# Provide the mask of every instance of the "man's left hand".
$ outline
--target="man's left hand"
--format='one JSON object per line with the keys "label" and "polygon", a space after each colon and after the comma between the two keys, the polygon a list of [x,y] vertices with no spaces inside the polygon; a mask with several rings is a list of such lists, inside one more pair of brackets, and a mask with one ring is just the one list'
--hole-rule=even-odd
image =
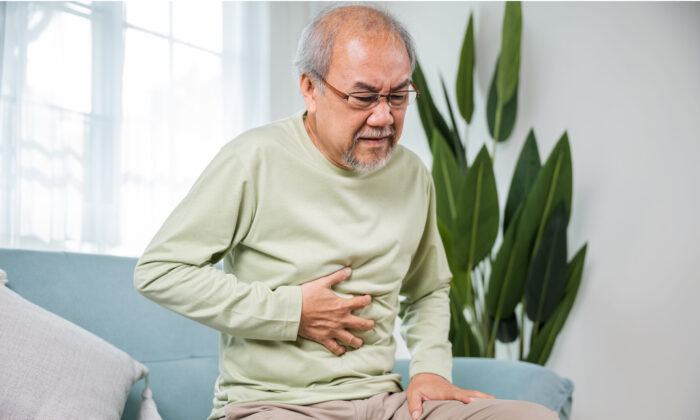
{"label": "man's left hand", "polygon": [[443,377],[436,374],[428,373],[419,373],[412,377],[406,392],[409,412],[411,413],[412,419],[418,419],[422,414],[422,402],[432,400],[456,400],[465,403],[470,403],[473,398],[479,398],[494,399],[495,397],[478,391],[461,389],[453,385]]}

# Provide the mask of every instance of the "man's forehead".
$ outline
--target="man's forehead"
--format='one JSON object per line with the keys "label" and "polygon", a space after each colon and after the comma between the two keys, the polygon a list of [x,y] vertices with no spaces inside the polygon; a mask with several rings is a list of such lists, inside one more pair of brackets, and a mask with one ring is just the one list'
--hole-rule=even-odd
{"label": "man's forehead", "polygon": [[361,33],[346,31],[342,31],[338,36],[334,44],[332,56],[327,74],[335,79],[339,78],[345,82],[336,81],[351,91],[365,91],[378,92],[386,89],[387,83],[392,91],[407,87],[410,83],[410,59],[402,40],[395,33],[380,31],[373,31]]}

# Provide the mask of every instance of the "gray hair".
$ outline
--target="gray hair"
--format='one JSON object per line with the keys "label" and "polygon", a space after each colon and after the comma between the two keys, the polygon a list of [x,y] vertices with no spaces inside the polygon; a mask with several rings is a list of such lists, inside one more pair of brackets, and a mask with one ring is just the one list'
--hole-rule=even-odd
{"label": "gray hair", "polygon": [[[331,6],[321,11],[303,31],[299,41],[294,63],[300,75],[305,74],[310,77],[319,78],[325,77],[329,67],[335,42],[339,29],[356,26],[365,31],[385,27],[388,33],[392,33],[398,36],[405,46],[410,61],[411,73],[416,63],[415,47],[412,38],[404,26],[387,11],[374,6],[364,4],[356,6],[351,5]],[[343,20],[344,25],[335,25],[333,20],[353,12],[349,9],[359,10],[366,19],[360,22],[356,19]]]}

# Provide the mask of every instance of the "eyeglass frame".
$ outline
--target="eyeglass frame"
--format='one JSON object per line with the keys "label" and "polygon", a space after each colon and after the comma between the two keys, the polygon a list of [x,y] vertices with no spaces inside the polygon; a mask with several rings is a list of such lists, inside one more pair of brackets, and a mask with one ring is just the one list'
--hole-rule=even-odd
{"label": "eyeglass frame", "polygon": [[[379,102],[382,97],[386,98],[387,104],[393,109],[403,109],[407,108],[410,103],[403,108],[394,106],[390,103],[389,97],[392,93],[391,90],[388,94],[383,94],[367,91],[361,91],[346,93],[341,91],[335,87],[330,84],[325,78],[315,74],[318,78],[338,96],[344,100],[349,104],[348,105],[355,109],[362,110],[368,110],[374,108]],[[378,99],[370,106],[367,108],[362,108],[354,107],[347,102],[351,95],[357,93],[370,93],[378,95]],[[416,99],[420,98],[420,92],[413,82],[413,81],[409,79],[409,83],[416,93]],[[400,92],[411,92],[407,90],[399,90],[393,92],[393,93]]]}

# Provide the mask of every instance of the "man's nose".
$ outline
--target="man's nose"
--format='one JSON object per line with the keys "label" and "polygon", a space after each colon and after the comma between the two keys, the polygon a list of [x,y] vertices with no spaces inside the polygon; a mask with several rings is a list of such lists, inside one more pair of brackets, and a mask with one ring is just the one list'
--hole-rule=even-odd
{"label": "man's nose", "polygon": [[373,126],[387,126],[393,124],[394,120],[389,103],[385,99],[387,98],[380,98],[379,102],[372,108],[372,112],[367,120],[367,124]]}

